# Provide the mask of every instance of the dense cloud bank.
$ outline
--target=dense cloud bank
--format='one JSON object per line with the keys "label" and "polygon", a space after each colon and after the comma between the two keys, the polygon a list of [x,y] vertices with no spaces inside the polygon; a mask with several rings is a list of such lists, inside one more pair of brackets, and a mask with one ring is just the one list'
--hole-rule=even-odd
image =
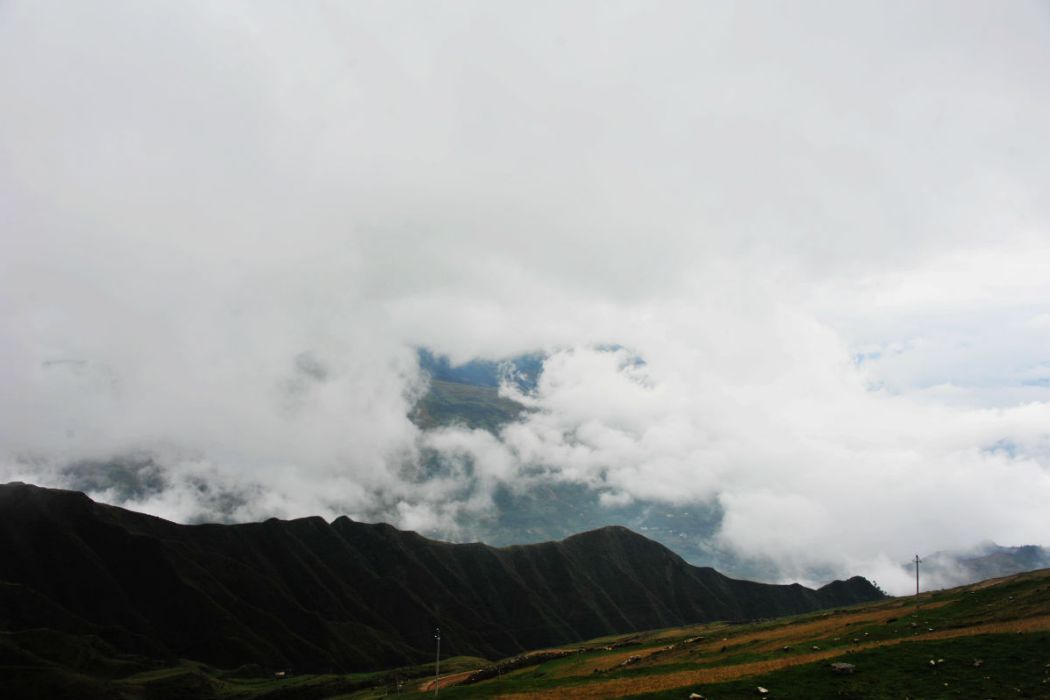
{"label": "dense cloud bank", "polygon": [[[725,511],[717,541],[747,557],[771,559],[786,578],[829,569],[870,575],[889,589],[907,589],[898,564],[914,554],[980,542],[1045,543],[1045,503],[1050,501],[1050,305],[1048,211],[1050,21],[1042,4],[937,3],[762,6],[736,3],[416,4],[406,3],[5,3],[0,8],[0,458],[3,478],[93,485],[96,495],[180,520],[344,513],[449,533],[462,514],[487,512],[496,486],[550,479],[587,484],[612,506],[635,499],[716,504]],[[504,389],[533,410],[498,435],[455,428],[422,433],[406,416],[427,385],[414,349],[421,345],[460,361],[542,351],[548,355],[536,390]]]}

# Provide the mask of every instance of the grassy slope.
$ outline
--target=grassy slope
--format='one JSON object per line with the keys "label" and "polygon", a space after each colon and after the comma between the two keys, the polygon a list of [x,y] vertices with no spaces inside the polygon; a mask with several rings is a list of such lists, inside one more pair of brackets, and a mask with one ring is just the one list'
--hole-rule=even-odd
{"label": "grassy slope", "polygon": [[[384,525],[368,525],[341,518],[330,524],[318,518],[236,525],[182,526],[121,509],[95,504],[82,494],[13,484],[0,489],[0,631],[0,666],[19,669],[20,678],[40,674],[29,669],[55,669],[86,696],[94,691],[75,674],[105,679],[126,677],[187,658],[225,669],[249,663],[268,670],[291,669],[301,673],[365,672],[427,661],[431,656],[433,627],[439,623],[445,634],[444,653],[495,658],[546,645],[575,644],[593,636],[720,619],[748,620],[872,599],[878,593],[862,579],[819,591],[730,580],[712,570],[691,567],[665,548],[623,528],[605,528],[551,543],[496,549],[477,544],[458,545],[436,542]],[[202,696],[211,686],[188,671],[177,682],[200,683],[193,695]]]}
{"label": "grassy slope", "polygon": [[457,424],[483,429],[496,434],[502,426],[517,419],[523,410],[523,405],[499,396],[497,388],[433,379],[429,391],[416,406],[411,417],[420,427],[429,429],[446,425]]}
{"label": "grassy slope", "polygon": [[[443,690],[442,697],[581,698],[627,697],[650,698],[685,698],[695,691],[710,699],[758,697],[757,686],[766,687],[771,698],[1050,698],[1050,569],[941,592],[749,625],[708,625],[660,631],[638,636],[639,646],[588,652],[509,673],[500,679]],[[856,665],[855,674],[833,674],[829,663],[840,661]],[[620,666],[632,656],[642,657],[636,662]]]}
{"label": "grassy slope", "polygon": [[[712,624],[601,638],[568,650],[580,652],[512,671],[480,683],[441,688],[440,697],[454,699],[496,697],[527,698],[686,698],[695,691],[712,700],[759,697],[756,687],[769,688],[769,698],[861,698],[1050,698],[1050,569],[940,592],[745,625]],[[244,668],[239,672],[222,672],[184,661],[176,667],[143,671],[124,676],[119,670],[108,666],[109,679],[74,670],[38,669],[24,676],[9,664],[0,673],[19,682],[6,697],[225,698],[251,699],[326,698],[368,700],[394,694],[400,680],[402,697],[432,697],[432,692],[420,692],[434,672],[433,664],[370,674],[338,675],[300,675],[277,681]],[[484,659],[461,658],[442,661],[442,677],[486,666]],[[857,666],[852,675],[835,675],[828,665],[839,660]]]}

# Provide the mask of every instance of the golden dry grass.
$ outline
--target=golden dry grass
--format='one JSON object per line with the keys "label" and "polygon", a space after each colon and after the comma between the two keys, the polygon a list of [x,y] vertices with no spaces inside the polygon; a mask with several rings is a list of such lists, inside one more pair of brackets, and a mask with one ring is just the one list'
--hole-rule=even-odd
{"label": "golden dry grass", "polygon": [[[849,647],[807,653],[781,658],[667,674],[614,679],[568,688],[558,688],[540,692],[522,693],[499,696],[515,700],[550,700],[558,698],[600,699],[677,688],[685,686],[718,683],[771,672],[792,666],[826,660],[856,651],[890,645],[935,639],[946,639],[981,634],[1050,631],[1050,615],[1012,621],[987,623],[926,633],[912,637],[862,643]],[[825,619],[802,625],[812,633],[819,634],[835,627],[834,622],[841,624],[844,620],[861,621],[875,621],[892,616],[893,610],[842,616],[839,620]],[[740,638],[774,639],[767,634],[777,630],[766,630]],[[794,628],[782,628],[792,633],[789,638],[811,637]],[[777,639],[778,643],[783,643],[787,636]]]}
{"label": "golden dry grass", "polygon": [[436,684],[441,688],[445,688],[450,686],[459,684],[471,675],[477,671],[476,669],[440,677],[436,680],[430,679],[420,684],[418,690],[424,692],[430,692],[434,690]]}

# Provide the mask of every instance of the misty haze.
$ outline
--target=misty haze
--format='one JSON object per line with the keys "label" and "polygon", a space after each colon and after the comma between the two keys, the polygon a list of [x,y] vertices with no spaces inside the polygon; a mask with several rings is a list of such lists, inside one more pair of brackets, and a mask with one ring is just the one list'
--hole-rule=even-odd
{"label": "misty haze", "polygon": [[[1050,4],[1023,2],[0,2],[0,668],[57,668],[115,684],[26,685],[25,696],[149,697],[123,656],[262,672],[384,672],[382,692],[401,692],[402,678],[434,675],[436,626],[464,698],[559,689],[557,658],[541,685],[489,687],[463,675],[535,650],[655,629],[760,620],[864,603],[889,630],[899,617],[903,635],[957,623],[896,614],[880,616],[890,601],[1050,567]],[[593,698],[660,691],[682,698],[681,685],[593,689]],[[76,648],[107,671],[70,665],[52,650]],[[325,685],[315,697],[348,697],[371,686]],[[175,692],[221,694],[220,675]],[[1034,597],[1024,615],[1050,619],[1050,600]],[[643,672],[608,662],[585,678]],[[74,593],[55,572],[101,583]],[[780,643],[827,655],[830,640]],[[854,689],[855,698],[926,686]],[[692,629],[671,642],[728,635]],[[578,659],[619,643],[572,647]]]}

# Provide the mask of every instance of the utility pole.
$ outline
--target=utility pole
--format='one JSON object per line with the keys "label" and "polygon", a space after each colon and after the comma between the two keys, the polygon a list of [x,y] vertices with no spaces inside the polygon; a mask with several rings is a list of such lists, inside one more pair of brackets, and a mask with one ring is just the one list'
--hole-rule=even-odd
{"label": "utility pole", "polygon": [[440,686],[439,682],[440,662],[440,645],[441,637],[440,628],[436,628],[435,631],[436,646],[437,650],[436,655],[435,682],[435,696],[438,695]]}
{"label": "utility pole", "polygon": [[916,575],[916,596],[920,595],[919,594],[919,566],[922,561],[916,553],[914,561],[915,565]]}

